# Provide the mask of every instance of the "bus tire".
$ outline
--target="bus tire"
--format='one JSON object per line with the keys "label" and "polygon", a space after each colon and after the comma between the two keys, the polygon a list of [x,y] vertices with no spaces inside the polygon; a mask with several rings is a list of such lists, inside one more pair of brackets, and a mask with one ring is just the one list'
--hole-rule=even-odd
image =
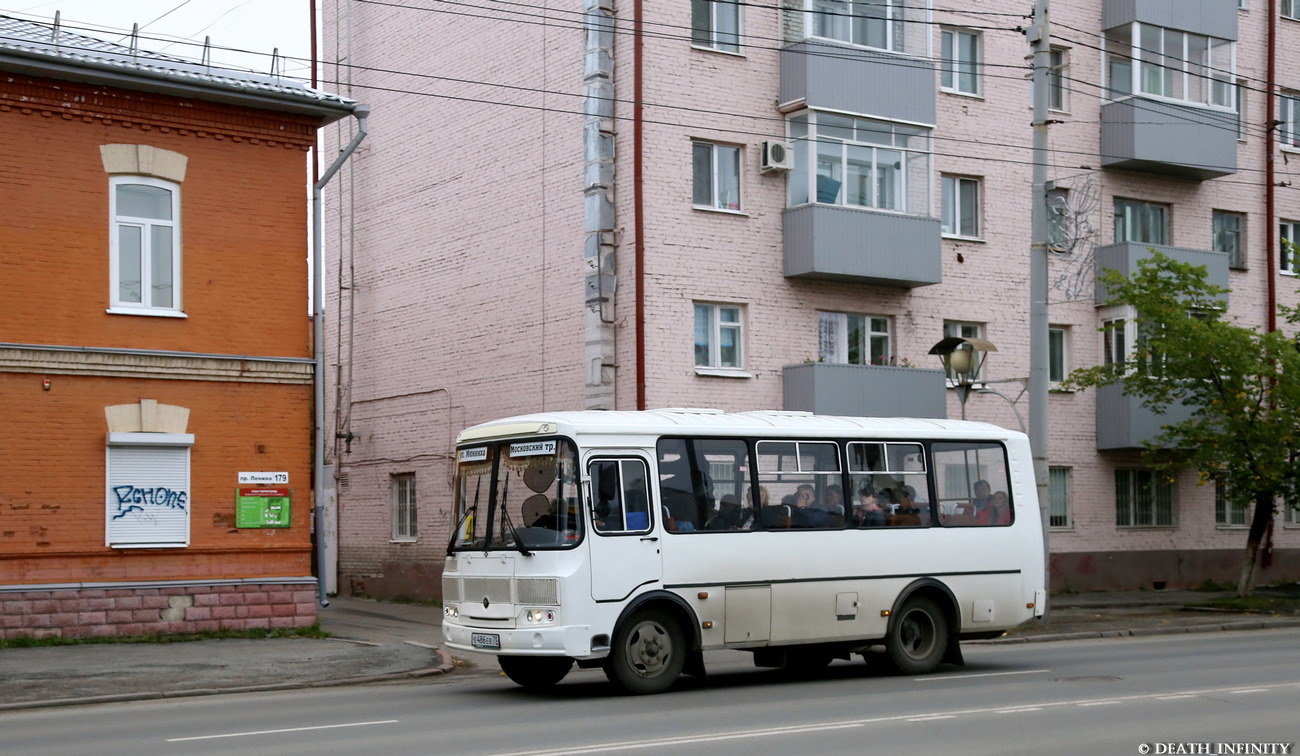
{"label": "bus tire", "polygon": [[938,665],[946,652],[949,630],[945,614],[932,599],[925,597],[912,597],[907,600],[890,625],[885,641],[885,649],[892,666],[900,673],[910,675],[931,673]]}
{"label": "bus tire", "polygon": [[681,675],[686,659],[687,651],[685,637],[678,623],[668,613],[653,609],[645,609],[634,613],[618,630],[605,670],[608,679],[625,692],[636,695],[655,694],[667,690]]}
{"label": "bus tire", "polygon": [[574,663],[573,659],[566,657],[499,656],[498,660],[503,673],[511,680],[525,689],[536,691],[548,689],[561,681],[571,669]]}

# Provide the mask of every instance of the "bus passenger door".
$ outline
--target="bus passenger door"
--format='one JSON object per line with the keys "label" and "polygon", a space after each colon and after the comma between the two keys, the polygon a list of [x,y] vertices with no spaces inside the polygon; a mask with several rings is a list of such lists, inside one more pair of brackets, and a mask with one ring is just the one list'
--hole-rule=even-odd
{"label": "bus passenger door", "polygon": [[653,530],[655,514],[651,504],[648,483],[648,461],[639,457],[599,457],[588,460],[589,487],[588,496],[591,529],[588,537],[593,598],[598,601],[624,600],[642,586],[659,584],[663,576],[658,538]]}

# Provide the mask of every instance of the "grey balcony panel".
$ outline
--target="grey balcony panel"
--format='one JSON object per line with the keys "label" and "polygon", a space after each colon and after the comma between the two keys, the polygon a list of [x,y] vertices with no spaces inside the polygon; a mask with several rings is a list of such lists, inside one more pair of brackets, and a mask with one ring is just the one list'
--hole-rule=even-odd
{"label": "grey balcony panel", "polygon": [[934,125],[936,117],[936,80],[934,64],[925,60],[823,42],[802,41],[780,51],[780,100],[782,104],[803,101],[808,107],[832,109],[882,118]]}
{"label": "grey balcony panel", "polygon": [[1142,406],[1140,398],[1124,395],[1124,386],[1118,383],[1097,388],[1096,423],[1096,444],[1098,450],[1127,449],[1143,448],[1145,442],[1153,439],[1161,433],[1163,426],[1177,423],[1190,419],[1196,409],[1179,403],[1169,406],[1163,414],[1158,414]]}
{"label": "grey balcony panel", "polygon": [[1101,162],[1103,167],[1130,170],[1203,180],[1237,173],[1237,130],[1235,114],[1134,97],[1102,105]]}
{"label": "grey balcony panel", "polygon": [[1225,39],[1236,40],[1238,32],[1238,9],[1235,3],[1224,0],[1105,0],[1103,6],[1102,25],[1105,30],[1135,21]]}
{"label": "grey balcony panel", "polygon": [[808,363],[783,367],[784,409],[834,415],[892,417],[945,418],[947,405],[945,376],[942,370],[931,369],[820,363]]}
{"label": "grey balcony panel", "polygon": [[[1095,270],[1098,277],[1104,269],[1114,269],[1129,277],[1137,271],[1139,261],[1152,257],[1154,249],[1180,262],[1207,267],[1207,282],[1227,289],[1229,280],[1228,253],[1133,242],[1122,242],[1096,248],[1095,257]],[[1109,290],[1098,280],[1095,290],[1095,303],[1104,304],[1109,298]]]}
{"label": "grey balcony panel", "polygon": [[785,270],[786,277],[844,281],[911,288],[941,283],[941,227],[939,219],[827,205],[804,205],[783,211]]}

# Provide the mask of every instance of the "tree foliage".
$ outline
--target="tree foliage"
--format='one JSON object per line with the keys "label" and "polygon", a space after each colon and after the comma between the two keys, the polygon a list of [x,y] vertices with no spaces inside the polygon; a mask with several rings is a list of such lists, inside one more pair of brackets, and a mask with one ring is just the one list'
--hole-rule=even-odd
{"label": "tree foliage", "polygon": [[[1131,277],[1109,269],[1099,278],[1109,293],[1109,304],[1131,306],[1137,329],[1136,342],[1125,360],[1076,370],[1067,383],[1077,389],[1122,383],[1126,394],[1137,397],[1146,408],[1160,414],[1179,402],[1195,410],[1190,419],[1163,426],[1160,435],[1148,442],[1145,457],[1153,467],[1171,475],[1188,466],[1199,471],[1201,483],[1212,481],[1225,489],[1230,505],[1254,507],[1238,593],[1250,595],[1260,544],[1280,502],[1298,502],[1297,450],[1300,445],[1300,345],[1280,331],[1264,332],[1236,324],[1226,311],[1227,290],[1209,283],[1205,267],[1181,263],[1155,251],[1151,258],[1141,260]],[[1284,307],[1279,310],[1292,325],[1300,321],[1300,311]]]}

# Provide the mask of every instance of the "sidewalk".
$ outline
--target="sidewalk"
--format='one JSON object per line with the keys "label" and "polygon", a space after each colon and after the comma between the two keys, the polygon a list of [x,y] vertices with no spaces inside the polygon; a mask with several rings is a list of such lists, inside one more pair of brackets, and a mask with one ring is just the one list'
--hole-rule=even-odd
{"label": "sidewalk", "polygon": [[[99,644],[0,650],[0,711],[92,703],[381,682],[447,674],[475,668],[496,673],[490,658],[480,656],[467,663],[440,649],[442,612],[438,607],[339,597],[318,612],[322,628],[332,634],[330,639],[213,640],[162,644]],[[981,643],[1008,643],[1300,626],[1300,616],[1274,616],[1183,610],[1182,605],[1224,595],[1189,591],[1137,591],[1059,596],[1052,600],[1048,623],[1029,623],[998,639]]]}

